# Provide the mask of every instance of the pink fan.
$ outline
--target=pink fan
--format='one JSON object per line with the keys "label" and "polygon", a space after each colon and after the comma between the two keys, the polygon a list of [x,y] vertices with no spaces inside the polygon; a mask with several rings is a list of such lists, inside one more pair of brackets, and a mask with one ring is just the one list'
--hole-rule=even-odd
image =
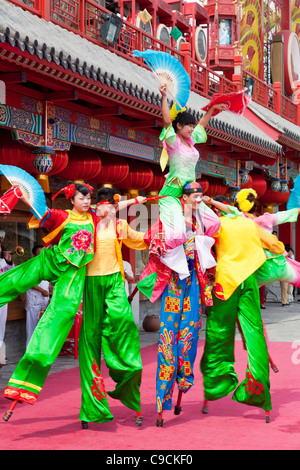
{"label": "pink fan", "polygon": [[[201,109],[207,111],[214,105],[223,103],[228,105],[228,110],[237,114],[243,114],[244,111],[249,103],[251,99],[245,92],[248,89],[245,89],[238,92],[234,92],[226,94],[216,94],[212,99],[206,106]],[[218,114],[220,111],[216,109],[213,113],[213,116]]]}

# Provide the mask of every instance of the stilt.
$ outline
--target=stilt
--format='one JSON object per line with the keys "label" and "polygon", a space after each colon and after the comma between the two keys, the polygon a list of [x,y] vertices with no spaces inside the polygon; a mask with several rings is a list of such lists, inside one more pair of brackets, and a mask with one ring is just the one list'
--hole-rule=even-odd
{"label": "stilt", "polygon": [[205,414],[209,413],[208,412],[208,400],[204,400],[204,404],[202,409],[202,413]]}
{"label": "stilt", "polygon": [[3,417],[4,422],[5,421],[8,421],[10,418],[12,414],[14,409],[16,406],[18,402],[18,400],[13,400],[7,411],[5,413]]}
{"label": "stilt", "polygon": [[82,429],[88,429],[88,422],[83,420],[82,421]]}
{"label": "stilt", "polygon": [[175,407],[174,412],[175,415],[179,415],[180,414],[182,409],[180,405],[181,405],[182,393],[182,392],[180,389],[178,393],[177,403]]}
{"label": "stilt", "polygon": [[163,427],[163,420],[162,416],[163,414],[162,412],[158,414],[158,418],[156,424],[157,427]]}
{"label": "stilt", "polygon": [[270,366],[275,373],[279,372],[279,370],[269,354],[269,360]]}
{"label": "stilt", "polygon": [[266,423],[270,423],[270,411],[265,411],[266,421]]}
{"label": "stilt", "polygon": [[136,418],[135,423],[136,421],[136,426],[142,426],[143,422],[143,416],[141,416],[141,412],[136,412]]}

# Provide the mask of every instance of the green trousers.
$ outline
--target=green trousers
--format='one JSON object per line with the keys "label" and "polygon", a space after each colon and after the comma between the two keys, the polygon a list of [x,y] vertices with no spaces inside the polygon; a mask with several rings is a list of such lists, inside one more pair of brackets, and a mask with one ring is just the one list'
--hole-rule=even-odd
{"label": "green trousers", "polygon": [[[86,276],[83,303],[83,320],[80,333],[79,346],[79,359],[82,395],[81,408],[79,418],[84,421],[101,423],[112,420],[113,416],[110,411],[107,399],[107,395],[113,398],[118,399],[126,406],[136,411],[140,411],[140,389],[142,368],[138,330],[133,318],[132,310],[128,301],[122,277],[119,272],[110,275],[100,276]],[[106,393],[103,377],[100,370],[101,348],[103,352],[104,358],[110,376],[116,384],[115,390]]]}
{"label": "green trousers", "polygon": [[4,392],[4,397],[34,404],[41,390],[50,368],[58,355],[71,328],[82,297],[86,270],[85,266],[78,268],[68,263],[57,249],[43,249],[41,254],[35,257],[0,276],[0,306],[10,302],[20,294],[37,285],[44,279],[54,283],[53,295],[49,305],[34,331],[25,353],[19,362]]}
{"label": "green trousers", "polygon": [[[227,395],[234,391],[233,399],[238,402],[270,410],[271,404],[269,374],[269,362],[267,346],[263,330],[263,325],[261,315],[258,285],[254,274],[241,284],[227,301],[220,300],[213,294],[213,305],[210,309],[207,317],[206,338],[204,352],[201,361],[201,371],[203,375],[205,400],[215,400]],[[240,323],[245,340],[248,353],[248,361],[245,379],[238,385],[238,379],[234,369],[234,346],[236,322],[237,317]]]}

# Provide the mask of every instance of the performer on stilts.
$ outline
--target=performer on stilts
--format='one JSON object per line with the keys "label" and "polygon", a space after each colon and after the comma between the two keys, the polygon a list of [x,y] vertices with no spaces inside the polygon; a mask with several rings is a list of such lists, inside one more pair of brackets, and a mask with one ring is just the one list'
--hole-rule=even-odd
{"label": "performer on stilts", "polygon": [[[255,213],[257,202],[257,195],[256,191],[250,188],[245,188],[237,193],[237,201],[239,209],[245,217],[251,218],[263,229],[269,234],[272,234],[275,226],[287,223],[293,223],[297,222],[298,217],[300,210],[298,207],[284,211],[279,211],[273,214],[266,212],[260,216],[256,216]],[[300,289],[300,263],[297,261],[292,259],[281,253],[273,252],[265,249],[267,260],[265,264],[256,273],[257,280],[260,287],[271,283],[277,280],[287,282]]]}
{"label": "performer on stilts", "polygon": [[[101,188],[97,194],[97,208],[96,213],[99,220],[96,236],[96,251],[93,261],[88,265],[83,298],[83,318],[80,335],[79,346],[79,359],[82,395],[80,417],[84,429],[88,428],[88,422],[104,423],[113,419],[108,403],[107,396],[120,400],[124,405],[136,412],[136,426],[142,425],[140,394],[140,389],[142,369],[138,329],[133,318],[132,310],[127,298],[121,250],[122,242],[131,249],[142,250],[149,248],[143,238],[144,234],[131,229],[126,221],[115,218],[117,206],[114,199],[116,195],[115,191],[109,188]],[[100,367],[102,349],[105,362],[109,370],[110,377],[117,383],[113,391],[106,391]]]}
{"label": "performer on stilts", "polygon": [[199,153],[194,144],[205,143],[207,139],[205,128],[214,112],[226,110],[227,106],[224,104],[219,104],[211,107],[203,116],[198,123],[192,114],[188,113],[184,108],[178,112],[175,105],[171,110],[171,114],[168,106],[166,85],[162,85],[159,89],[162,96],[162,115],[164,126],[160,136],[164,148],[161,158],[161,165],[163,170],[169,159],[169,172],[166,176],[166,182],[159,194],[161,196],[169,196],[159,200],[160,218],[167,238],[181,238],[181,235],[185,233],[185,222],[180,201],[184,185],[189,182],[196,180],[195,168],[199,158]]}
{"label": "performer on stilts", "polygon": [[[178,240],[172,241],[166,239],[160,219],[147,233],[145,238],[150,244],[150,256],[149,263],[141,274],[138,287],[153,303],[162,294],[157,367],[156,390],[156,409],[158,413],[157,426],[163,426],[163,411],[172,409],[172,396],[176,382],[179,392],[174,414],[179,415],[181,411],[181,402],[182,394],[187,392],[194,383],[194,376],[193,369],[197,351],[198,338],[201,328],[202,306],[208,306],[212,304],[211,292],[205,269],[215,266],[215,260],[211,254],[210,249],[214,241],[212,237],[218,230],[220,226],[220,219],[206,207],[202,213],[201,207],[202,189],[200,184],[196,182],[186,183],[183,189],[183,196],[181,200],[182,208],[185,218],[185,261],[189,275],[183,279],[179,274],[162,263],[167,249],[174,249]],[[202,239],[200,252],[196,247],[196,241]],[[157,257],[157,245],[161,250]],[[161,248],[162,236],[165,247]],[[183,264],[180,256],[177,263]]]}
{"label": "performer on stilts", "polygon": [[[203,375],[205,399],[203,412],[207,414],[209,401],[216,400],[233,392],[233,399],[238,402],[265,409],[266,422],[270,422],[271,398],[270,391],[268,350],[263,328],[260,305],[259,291],[255,273],[267,259],[262,246],[256,224],[248,218],[232,215],[232,217],[220,217],[221,225],[219,232],[216,236],[216,247],[217,263],[213,291],[213,305],[210,309],[207,317],[205,349],[201,362],[201,371]],[[234,369],[234,342],[236,321],[237,317],[241,326],[248,353],[248,361],[245,378],[238,386],[238,379]]]}
{"label": "performer on stilts", "polygon": [[45,249],[37,256],[7,272],[0,276],[0,305],[4,305],[29,289],[37,285],[44,279],[54,283],[53,295],[49,305],[37,326],[33,334],[23,357],[18,364],[4,391],[4,397],[14,401],[3,419],[7,421],[12,413],[13,409],[18,402],[25,402],[33,405],[38,397],[48,373],[66,338],[69,333],[81,300],[85,278],[86,266],[93,258],[94,250],[94,235],[97,219],[90,209],[92,187],[84,184],[72,184],[62,189],[73,205],[73,210],[56,210],[48,209],[39,221],[33,214],[28,221],[28,228],[49,228],[50,232],[43,240],[46,246],[50,244],[54,245],[52,249]]}

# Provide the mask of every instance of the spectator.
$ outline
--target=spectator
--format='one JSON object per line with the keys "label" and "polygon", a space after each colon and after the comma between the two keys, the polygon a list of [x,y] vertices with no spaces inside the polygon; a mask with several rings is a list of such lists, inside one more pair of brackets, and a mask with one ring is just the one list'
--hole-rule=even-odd
{"label": "spectator", "polygon": [[[288,282],[280,281],[281,297],[281,304],[284,308],[290,304],[290,294],[292,286]],[[285,247],[285,251],[286,251],[289,258],[295,259],[294,252],[292,248],[288,245],[286,243]]]}
{"label": "spectator", "polygon": [[129,286],[128,284],[134,281],[134,277],[132,269],[130,263],[126,261],[123,261],[124,272],[125,276],[125,289],[128,297],[129,295]]}
{"label": "spectator", "polygon": [[[26,306],[25,304],[26,312],[26,348],[28,345],[30,340],[39,320],[40,316],[41,309],[46,309],[48,305],[49,301],[49,282],[43,280],[37,286],[30,289],[26,292]],[[32,253],[34,256],[38,256],[43,248],[43,245],[37,245],[32,248]]]}
{"label": "spectator", "polygon": [[[6,363],[5,352],[5,346],[4,339],[6,327],[8,304],[0,307],[0,368]],[[0,243],[0,274],[4,273],[10,269],[14,266],[11,257],[11,253],[5,250],[1,242]]]}

